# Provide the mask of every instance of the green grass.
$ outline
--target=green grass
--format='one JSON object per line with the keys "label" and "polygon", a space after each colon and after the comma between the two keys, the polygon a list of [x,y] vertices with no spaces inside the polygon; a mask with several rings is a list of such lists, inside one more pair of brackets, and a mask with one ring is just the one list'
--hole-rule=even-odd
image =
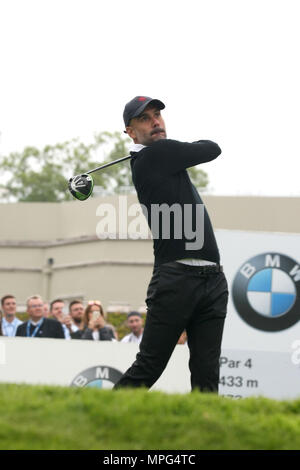
{"label": "green grass", "polygon": [[84,389],[59,387],[0,384],[0,449],[57,449],[61,450],[88,449],[166,450],[239,449],[300,449],[300,400],[280,402],[264,398],[251,398],[236,400],[196,392],[184,395],[170,395],[159,392],[148,392],[144,390],[120,390],[116,391],[88,388]]}

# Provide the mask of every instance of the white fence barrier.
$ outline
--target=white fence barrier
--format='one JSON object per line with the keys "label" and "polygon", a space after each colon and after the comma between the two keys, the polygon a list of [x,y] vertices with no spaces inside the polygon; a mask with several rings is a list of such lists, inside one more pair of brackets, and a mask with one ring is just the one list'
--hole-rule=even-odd
{"label": "white fence barrier", "polygon": [[[7,383],[18,383],[72,386],[95,386],[101,388],[111,388],[121,375],[132,364],[138,350],[138,345],[113,342],[103,342],[76,340],[69,341],[56,339],[20,338],[9,338],[1,337],[0,342],[0,382]],[[220,394],[236,398],[259,395],[277,399],[285,399],[296,398],[300,396],[300,346],[294,343],[294,348],[289,352],[279,352],[255,351],[226,349],[222,351],[220,373]],[[190,391],[190,379],[188,365],[189,354],[188,347],[184,345],[177,345],[166,369],[152,389],[172,393],[185,393]]]}

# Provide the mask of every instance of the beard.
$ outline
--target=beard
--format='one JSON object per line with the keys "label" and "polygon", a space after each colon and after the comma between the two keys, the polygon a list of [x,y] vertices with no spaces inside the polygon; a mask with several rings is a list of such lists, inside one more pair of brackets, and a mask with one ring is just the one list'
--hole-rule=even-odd
{"label": "beard", "polygon": [[161,128],[156,128],[149,134],[151,135],[146,136],[143,142],[141,142],[143,145],[148,146],[159,140],[164,139],[167,137],[165,129]]}

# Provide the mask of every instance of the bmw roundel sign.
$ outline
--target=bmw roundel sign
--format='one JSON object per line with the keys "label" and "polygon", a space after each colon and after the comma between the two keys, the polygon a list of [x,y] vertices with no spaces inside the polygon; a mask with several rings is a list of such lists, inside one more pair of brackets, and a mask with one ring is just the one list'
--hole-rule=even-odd
{"label": "bmw roundel sign", "polygon": [[260,330],[272,332],[280,331],[288,328],[297,323],[300,319],[300,267],[294,259],[282,254],[273,252],[271,253],[263,253],[247,260],[240,268],[233,281],[232,292],[233,301],[236,309],[241,318],[248,324],[253,327]]}
{"label": "bmw roundel sign", "polygon": [[110,389],[119,381],[123,374],[122,372],[114,368],[108,366],[100,365],[83,370],[72,380],[71,386],[80,387],[90,387]]}

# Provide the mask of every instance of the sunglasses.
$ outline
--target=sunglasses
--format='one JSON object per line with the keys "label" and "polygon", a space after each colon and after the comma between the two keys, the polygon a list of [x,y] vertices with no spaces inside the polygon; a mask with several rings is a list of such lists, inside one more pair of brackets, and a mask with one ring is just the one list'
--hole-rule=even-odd
{"label": "sunglasses", "polygon": [[98,300],[90,300],[89,302],[88,300],[88,305],[95,305],[102,306],[101,302]]}

